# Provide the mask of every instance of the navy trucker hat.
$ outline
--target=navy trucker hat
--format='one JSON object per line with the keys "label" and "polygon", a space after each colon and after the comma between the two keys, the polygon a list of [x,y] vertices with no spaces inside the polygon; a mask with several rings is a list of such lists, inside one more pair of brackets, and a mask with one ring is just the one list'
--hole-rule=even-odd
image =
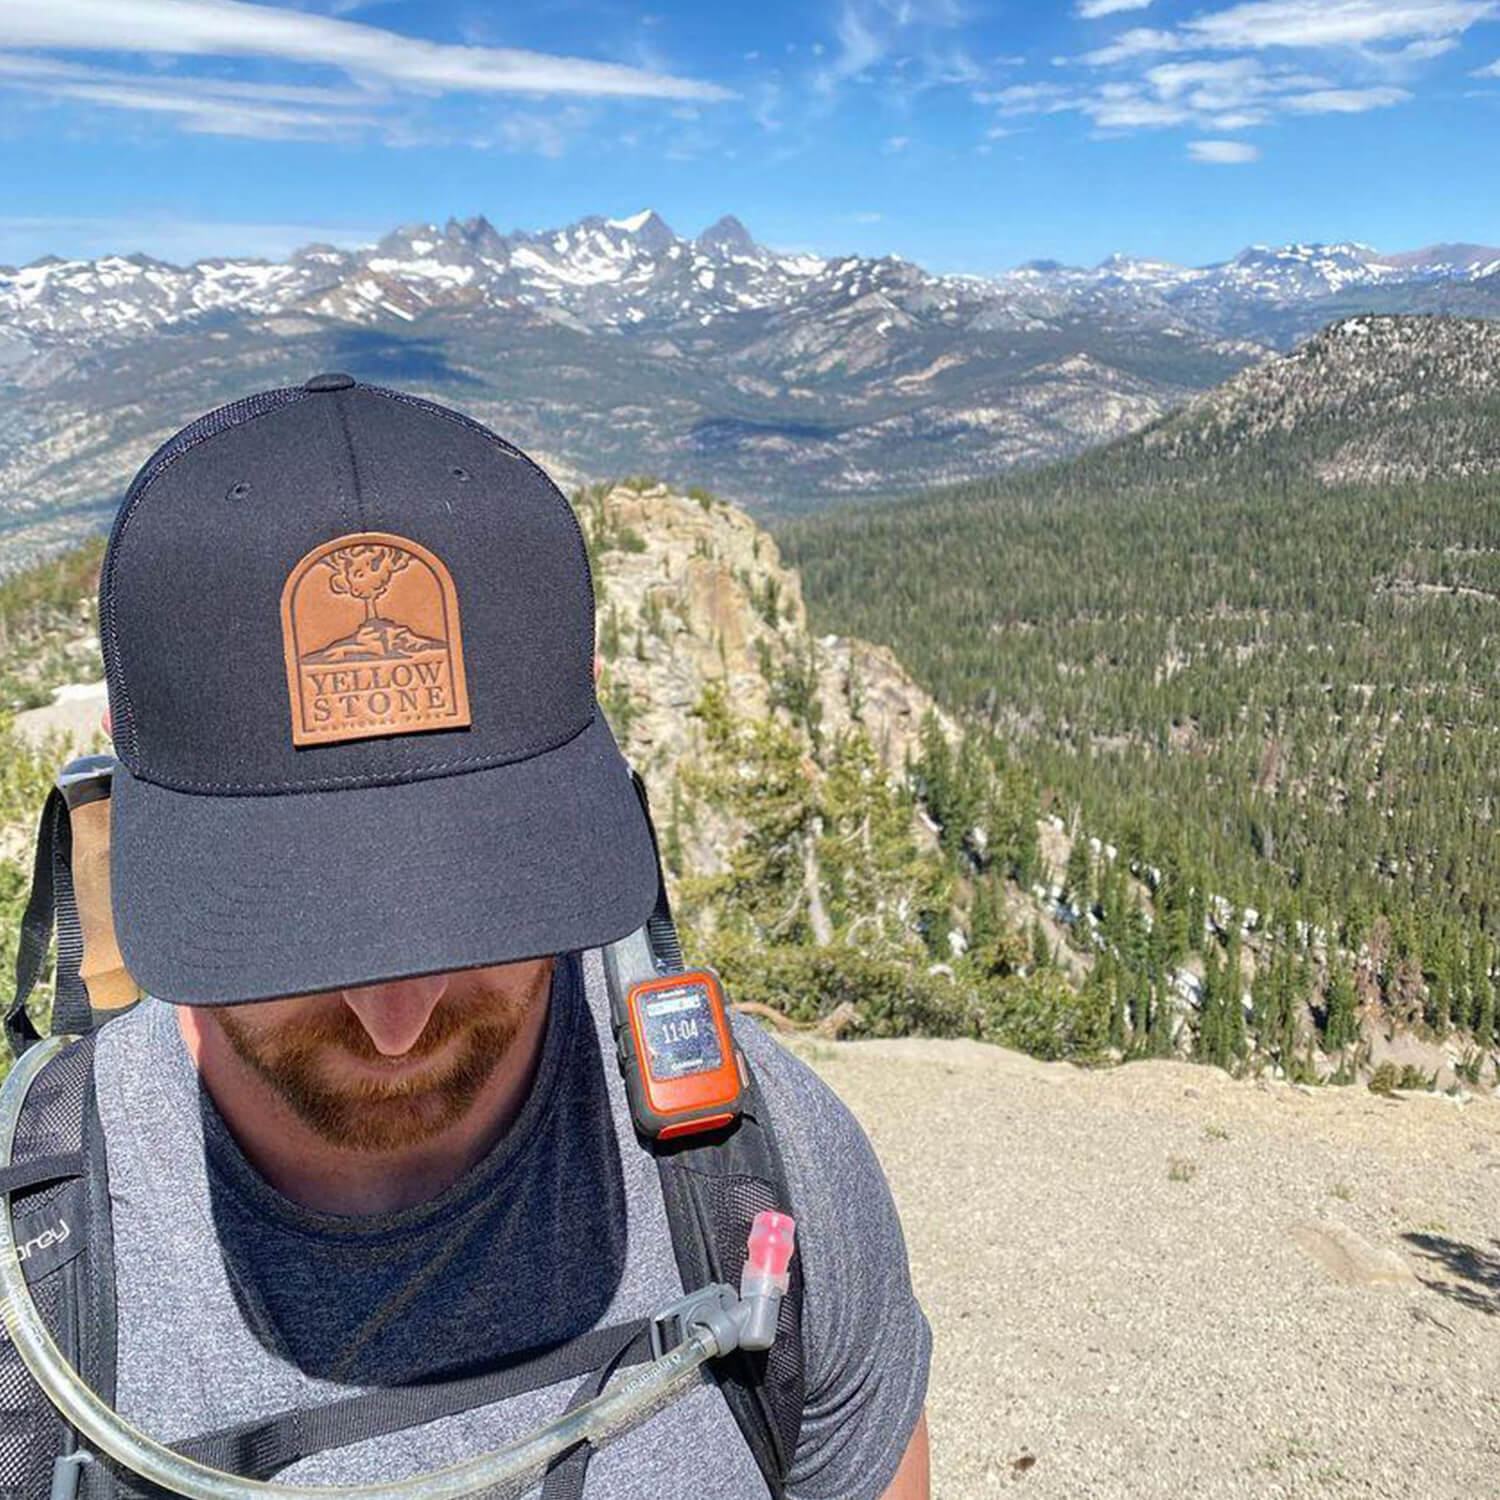
{"label": "navy trucker hat", "polygon": [[101,573],[99,618],[118,768],[112,797],[111,870],[117,934],[128,969],[147,991],[171,1002],[212,1005],[279,997],[601,946],[641,926],[656,902],[657,870],[647,818],[593,689],[594,599],[584,539],[569,505],[538,464],[476,422],[427,401],[331,374],[220,407],[170,439],[137,474],[115,520]]}

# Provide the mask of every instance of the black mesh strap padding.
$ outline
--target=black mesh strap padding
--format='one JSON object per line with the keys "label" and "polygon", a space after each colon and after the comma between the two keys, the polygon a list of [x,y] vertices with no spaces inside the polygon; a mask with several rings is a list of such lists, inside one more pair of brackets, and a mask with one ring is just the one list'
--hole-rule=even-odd
{"label": "black mesh strap padding", "polygon": [[[699,1287],[716,1281],[738,1286],[754,1216],[765,1209],[795,1214],[762,1092],[750,1074],[740,1121],[731,1134],[708,1144],[659,1151],[658,1166],[680,1274],[685,1287]],[[804,1357],[801,1334],[802,1282],[800,1255],[791,1261],[789,1291],[780,1303],[777,1336],[769,1352],[738,1352],[710,1366],[775,1500],[781,1500],[800,1434],[805,1393]]]}
{"label": "black mesh strap padding", "polygon": [[519,1354],[497,1369],[455,1381],[383,1389],[207,1433],[173,1445],[184,1456],[252,1479],[267,1480],[304,1457],[411,1427],[608,1368],[639,1363],[650,1358],[649,1327],[643,1319],[588,1332],[564,1344]]}
{"label": "black mesh strap padding", "polygon": [[6,1035],[14,1055],[18,1055],[40,1038],[27,1007],[31,995],[44,970],[56,927],[57,953],[52,1030],[54,1034],[87,1032],[93,1026],[87,992],[80,975],[83,952],[82,933],[75,902],[71,872],[71,828],[67,806],[61,791],[54,786],[48,794],[38,826],[31,891],[22,920],[16,960],[15,991],[5,1022]]}
{"label": "black mesh strap padding", "polygon": [[[84,1188],[88,1233],[83,1255],[76,1264],[78,1367],[88,1385],[104,1402],[114,1406],[117,1386],[117,1309],[112,1220],[103,1125],[99,1114],[92,1065],[94,1038],[86,1040],[90,1062],[89,1087],[83,1121]],[[85,1500],[112,1500],[123,1489],[117,1468],[103,1461],[95,1461],[78,1470]]]}
{"label": "black mesh strap padding", "polygon": [[[40,1231],[57,1229],[59,1210],[67,1212],[69,1238],[86,1247],[94,1227],[87,1212],[80,1221],[69,1205],[82,1202],[68,1183],[89,1174],[85,1148],[86,1120],[93,1112],[92,1068],[94,1044],[92,1036],[84,1038],[51,1061],[31,1085],[17,1129],[9,1182],[0,1184],[18,1241],[24,1244]],[[74,1447],[74,1436],[31,1377],[10,1339],[0,1332],[0,1495],[17,1500],[48,1500],[55,1458]],[[98,1390],[99,1371],[92,1369],[80,1342],[81,1309],[93,1301],[87,1279],[86,1256],[77,1256],[53,1270],[30,1278],[30,1290],[42,1317],[63,1353]],[[20,1186],[28,1172],[37,1179],[32,1186]],[[35,1255],[28,1263],[28,1271],[39,1262]]]}

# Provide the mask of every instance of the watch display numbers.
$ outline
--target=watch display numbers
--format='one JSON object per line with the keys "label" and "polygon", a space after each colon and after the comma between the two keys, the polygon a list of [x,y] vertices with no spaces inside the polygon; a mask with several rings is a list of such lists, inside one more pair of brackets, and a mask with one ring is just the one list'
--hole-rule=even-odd
{"label": "watch display numbers", "polygon": [[641,1029],[648,1055],[645,1060],[650,1073],[658,1079],[670,1079],[717,1069],[723,1065],[723,1055],[709,991],[703,984],[687,984],[655,992],[641,1004]]}

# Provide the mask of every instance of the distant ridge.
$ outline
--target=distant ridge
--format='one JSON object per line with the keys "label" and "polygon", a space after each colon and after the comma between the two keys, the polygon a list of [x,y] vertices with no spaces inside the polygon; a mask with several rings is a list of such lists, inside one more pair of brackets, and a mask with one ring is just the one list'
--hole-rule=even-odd
{"label": "distant ridge", "polygon": [[1290,354],[1250,369],[1129,439],[1099,462],[1127,466],[1134,457],[1151,460],[1152,473],[1165,482],[1206,485],[1228,470],[1254,474],[1298,475],[1327,485],[1403,483],[1500,473],[1500,322],[1428,316],[1370,316],[1337,321]]}
{"label": "distant ridge", "polygon": [[330,367],[459,402],[579,478],[650,472],[770,509],[807,509],[847,495],[894,495],[1056,461],[1137,432],[1223,380],[1351,314],[1438,312],[1476,317],[1500,314],[1500,273],[1480,246],[1439,247],[1394,257],[1354,243],[1251,247],[1219,265],[1193,268],[1119,254],[1090,269],[1043,260],[996,276],[939,274],[892,255],[820,255],[768,247],[730,213],[688,239],[649,206],[548,229],[502,230],[484,214],[402,226],[356,250],[312,243],[278,261],[220,256],[177,267],[140,254],[38,262],[0,275],[0,566],[97,525],[149,449],[207,406]]}

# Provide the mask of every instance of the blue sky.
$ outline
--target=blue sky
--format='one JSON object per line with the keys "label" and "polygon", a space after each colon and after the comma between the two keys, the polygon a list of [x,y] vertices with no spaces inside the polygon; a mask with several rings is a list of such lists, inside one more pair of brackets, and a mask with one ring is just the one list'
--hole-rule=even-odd
{"label": "blue sky", "polygon": [[0,0],[0,262],[140,249],[177,261],[214,253],[279,255],[312,237],[356,244],[398,223],[483,212],[504,230],[656,207],[679,232],[693,233],[728,211],[775,247],[900,254],[938,270],[994,271],[1037,256],[1090,264],[1115,251],[1206,264],[1253,242],[1356,239],[1392,250],[1457,239],[1500,244],[1500,0],[1060,0],[763,0],[747,5],[695,0],[531,0],[522,6],[472,0],[297,0]]}

